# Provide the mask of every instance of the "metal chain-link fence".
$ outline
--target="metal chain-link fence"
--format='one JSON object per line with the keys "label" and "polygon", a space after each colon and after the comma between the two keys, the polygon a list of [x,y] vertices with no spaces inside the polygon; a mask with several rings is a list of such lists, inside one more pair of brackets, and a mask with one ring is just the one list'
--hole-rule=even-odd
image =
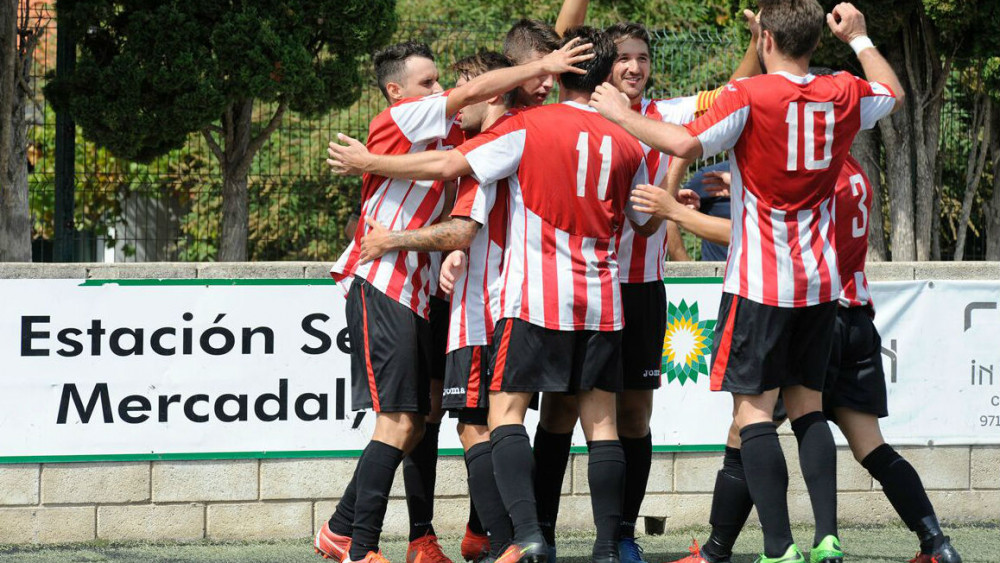
{"label": "metal chain-link fence", "polygon": [[[80,261],[202,261],[215,259],[220,231],[222,178],[219,164],[200,134],[191,135],[186,146],[145,166],[124,161],[86,141],[78,129],[76,149],[74,259]],[[375,84],[372,71],[360,99],[351,107],[313,120],[289,113],[255,158],[250,177],[249,260],[334,260],[346,244],[342,228],[358,201],[360,181],[331,176],[324,162],[326,145],[339,131],[364,140],[369,122],[386,104]],[[651,97],[667,97],[689,94],[724,83],[742,56],[746,45],[738,35],[713,31],[687,32],[653,31]],[[33,222],[33,260],[52,260],[54,236],[55,164],[55,114],[42,95],[45,73],[55,68],[55,14],[45,9],[38,14],[49,21],[36,53],[32,83],[34,94],[29,113],[31,151],[30,199]],[[499,50],[507,24],[473,28],[458,22],[400,21],[395,39],[426,41],[436,54],[445,88],[456,78],[447,67],[456,59],[484,48]],[[261,103],[255,109],[255,122],[265,124],[275,108]],[[968,256],[983,255],[983,244],[973,236]]]}

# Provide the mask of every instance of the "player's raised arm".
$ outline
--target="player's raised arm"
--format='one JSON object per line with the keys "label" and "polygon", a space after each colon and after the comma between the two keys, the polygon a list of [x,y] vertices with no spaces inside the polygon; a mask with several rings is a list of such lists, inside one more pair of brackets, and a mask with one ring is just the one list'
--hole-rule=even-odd
{"label": "player's raised arm", "polygon": [[584,22],[589,4],[589,0],[563,0],[563,2],[554,27],[555,32],[562,38],[566,30],[581,26]]}
{"label": "player's raised arm", "polygon": [[651,119],[631,110],[628,98],[610,83],[604,83],[596,89],[589,104],[599,111],[604,117],[617,124],[644,143],[664,153],[685,158],[699,158],[702,154],[702,147],[700,141],[694,137],[682,126]]}
{"label": "player's raised arm", "polygon": [[858,57],[867,80],[884,84],[890,88],[895,98],[895,103],[892,112],[898,111],[903,106],[905,94],[903,87],[895,72],[887,61],[874,46],[867,34],[866,24],[864,16],[853,4],[845,2],[837,5],[827,16],[827,23],[834,35],[843,42],[849,44]]}
{"label": "player's raised arm", "polygon": [[750,41],[744,56],[737,68],[730,77],[729,81],[755,76],[761,73],[760,61],[756,47],[760,34],[759,14],[755,14],[752,10],[746,9],[743,13],[746,20],[748,29],[751,33]]}
{"label": "player's raised arm", "polygon": [[342,133],[338,133],[338,140],[345,144],[329,142],[327,163],[335,174],[342,175],[355,175],[370,174],[378,176],[416,180],[449,180],[471,173],[471,169],[463,154],[454,150],[443,151],[439,150],[427,151],[401,155],[379,155],[371,153],[364,144]]}
{"label": "player's raised arm", "polygon": [[593,59],[594,54],[591,50],[593,45],[589,43],[581,43],[578,39],[574,39],[559,49],[537,60],[513,67],[498,69],[482,74],[451,91],[448,96],[446,109],[447,115],[452,116],[464,107],[481,102],[505,93],[534,78],[547,75],[557,75],[566,72],[585,74],[584,70],[573,65]]}

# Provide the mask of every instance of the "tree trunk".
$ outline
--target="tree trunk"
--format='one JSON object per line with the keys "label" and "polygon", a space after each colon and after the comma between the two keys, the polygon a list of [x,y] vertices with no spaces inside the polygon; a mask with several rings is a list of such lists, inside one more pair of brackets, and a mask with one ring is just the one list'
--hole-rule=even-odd
{"label": "tree trunk", "polygon": [[249,166],[243,166],[250,146],[252,119],[252,100],[244,100],[233,104],[223,119],[223,128],[225,137],[224,158],[221,166],[223,174],[221,235],[217,259],[224,262],[235,261],[247,261],[248,227],[248,176]]}
{"label": "tree trunk", "polygon": [[993,120],[991,97],[984,92],[976,96],[974,113],[973,128],[970,133],[971,149],[968,157],[965,188],[959,221],[957,227],[955,250],[953,260],[961,262],[964,258],[964,254],[968,228],[974,202],[986,163],[986,157],[991,137],[991,128]]}
{"label": "tree trunk", "polygon": [[882,172],[879,164],[880,158],[880,144],[875,130],[859,131],[852,146],[852,152],[861,165],[871,184],[871,208],[869,226],[869,243],[868,259],[872,261],[885,261],[888,257],[888,250],[885,237],[885,224],[883,211],[884,193],[884,187],[882,181]]}
{"label": "tree trunk", "polygon": [[990,145],[991,145],[993,180],[992,188],[993,192],[990,200],[986,205],[984,212],[985,218],[987,239],[986,244],[986,261],[1000,261],[1000,112],[996,112],[998,117],[993,125]]}
{"label": "tree trunk", "polygon": [[914,233],[913,174],[911,154],[913,149],[911,132],[912,126],[909,113],[911,102],[907,101],[901,111],[879,122],[882,137],[885,142],[886,171],[889,199],[889,211],[891,230],[891,260],[896,261],[914,261],[916,257]]}
{"label": "tree trunk", "polygon": [[[222,119],[222,127],[212,126],[201,131],[210,148],[219,160],[223,174],[222,229],[217,261],[247,261],[249,224],[248,201],[248,176],[253,158],[270,136],[277,128],[287,108],[287,102],[280,102],[268,122],[256,135],[252,135],[253,100],[248,99],[236,102],[227,109]],[[223,147],[218,143],[213,133],[221,133],[223,137]]]}
{"label": "tree trunk", "polygon": [[17,14],[18,0],[0,0],[0,261],[7,261],[8,246],[14,246],[7,231],[13,211],[10,207],[14,190],[13,181],[13,157],[14,135],[12,119],[15,105],[17,54],[16,46],[17,38]]}
{"label": "tree trunk", "polygon": [[29,23],[29,7],[26,3],[21,5],[16,17],[15,28],[19,35],[15,56],[12,104],[9,123],[11,139],[10,156],[5,175],[0,176],[0,181],[5,187],[0,194],[0,262],[31,262],[31,224],[28,185],[28,131],[25,111],[31,95],[28,86],[34,49],[40,35],[41,23]]}

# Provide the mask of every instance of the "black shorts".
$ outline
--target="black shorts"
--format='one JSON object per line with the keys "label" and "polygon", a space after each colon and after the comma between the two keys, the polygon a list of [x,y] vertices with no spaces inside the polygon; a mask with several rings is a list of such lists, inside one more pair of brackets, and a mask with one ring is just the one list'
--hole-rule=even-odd
{"label": "black shorts", "polygon": [[447,354],[444,384],[442,408],[448,410],[472,408],[486,408],[488,404],[488,380],[486,376],[489,366],[489,348],[485,346],[467,346],[453,351]]}
{"label": "black shorts", "polygon": [[666,328],[666,296],[663,281],[655,281],[646,283],[622,283],[621,288],[622,310],[625,324],[622,335],[623,389],[650,390],[661,387],[661,372],[664,336]]}
{"label": "black shorts", "polygon": [[429,318],[432,342],[431,343],[431,365],[430,378],[436,380],[442,381],[445,377],[446,363],[445,359],[447,347],[450,313],[450,302],[435,296],[431,296],[429,302],[430,307]]}
{"label": "black shorts", "polygon": [[871,311],[868,307],[840,307],[838,312],[824,394],[824,410],[828,419],[834,420],[834,408],[843,407],[884,418],[888,415],[887,402],[887,392],[881,354],[881,339],[873,322]]}
{"label": "black shorts", "polygon": [[352,410],[372,409],[376,412],[412,412],[427,414],[430,410],[430,345],[431,341],[429,323],[407,307],[388,297],[363,279],[355,278],[347,295],[346,314],[351,347],[352,392]]}
{"label": "black shorts", "polygon": [[829,362],[838,305],[836,301],[807,307],[789,308],[764,305],[729,293],[724,293],[720,305],[717,329],[718,336],[713,344],[713,367],[711,373],[711,390],[716,391],[727,391],[738,394],[755,395],[780,387],[799,385],[822,392]]}
{"label": "black shorts", "polygon": [[503,318],[497,323],[490,354],[490,390],[509,392],[572,392],[599,389],[610,392],[619,392],[622,388],[621,331],[560,331],[537,326],[520,319]]}
{"label": "black shorts", "polygon": [[474,408],[466,408],[452,409],[448,411],[449,417],[457,419],[458,423],[480,426],[488,426],[488,408],[482,407],[476,407]]}

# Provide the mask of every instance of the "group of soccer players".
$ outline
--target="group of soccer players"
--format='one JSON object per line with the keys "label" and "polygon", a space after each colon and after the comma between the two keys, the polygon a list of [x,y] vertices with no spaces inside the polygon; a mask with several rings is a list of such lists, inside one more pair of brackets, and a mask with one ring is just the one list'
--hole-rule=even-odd
{"label": "group of soccer players", "polygon": [[[584,26],[587,0],[565,0],[555,28],[528,19],[517,23],[505,37],[503,53],[482,52],[455,62],[456,87],[443,91],[431,50],[418,42],[393,45],[374,56],[378,85],[391,106],[372,120],[366,145],[342,135],[329,147],[329,164],[337,173],[363,175],[359,226],[331,274],[345,286],[352,355],[352,407],[377,412],[375,430],[334,513],[316,534],[316,551],[338,561],[380,563],[379,538],[395,471],[402,463],[411,528],[407,563],[445,563],[431,523],[439,422],[445,410],[456,417],[467,464],[471,507],[461,554],[466,560],[543,563],[556,560],[555,524],[573,428],[579,420],[588,443],[588,475],[596,533],[593,561],[639,563],[643,558],[634,529],[650,471],[652,451],[649,423],[659,375],[665,320],[664,264],[669,220],[729,247],[711,389],[733,393],[733,422],[709,517],[713,533],[703,547],[694,546],[687,563],[729,561],[735,540],[755,504],[765,536],[761,562],[804,562],[791,534],[787,506],[788,473],[775,429],[788,412],[817,523],[810,561],[840,563],[843,559],[836,523],[836,451],[827,419],[840,424],[855,456],[878,481],[903,520],[920,538],[920,563],[962,561],[940,528],[914,469],[882,440],[877,418],[886,414],[885,386],[864,271],[871,194],[864,174],[848,153],[854,136],[901,106],[903,91],[893,71],[867,38],[863,15],[845,2],[826,15],[816,0],[759,0],[759,14],[746,13],[753,39],[731,82],[720,89],[666,101],[643,97],[650,74],[650,37],[642,25],[620,22],[603,31]],[[725,152],[731,156],[733,224],[700,218],[675,199],[685,160]],[[812,73],[808,63],[825,26],[855,50],[866,77]],[[533,406],[542,416],[532,448],[523,419]],[[561,103],[544,104],[557,81]]]}

